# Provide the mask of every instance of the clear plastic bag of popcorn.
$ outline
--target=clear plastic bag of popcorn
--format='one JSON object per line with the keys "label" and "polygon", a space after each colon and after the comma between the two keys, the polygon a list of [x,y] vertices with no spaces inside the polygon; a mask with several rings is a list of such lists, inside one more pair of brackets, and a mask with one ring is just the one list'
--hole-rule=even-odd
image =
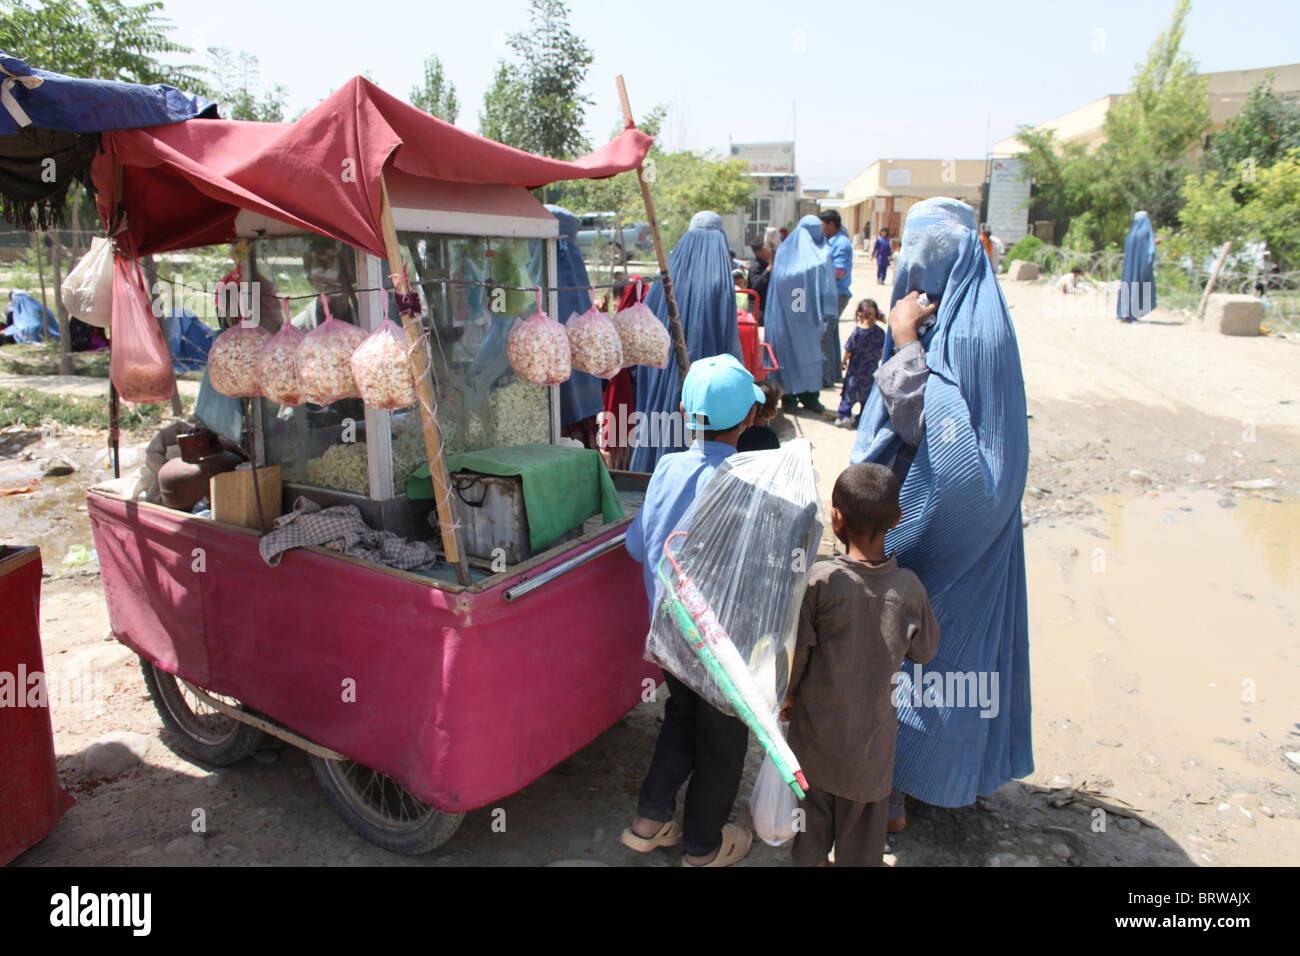
{"label": "clear plastic bag of popcorn", "polygon": [[517,323],[509,335],[507,351],[511,366],[519,378],[541,385],[555,385],[567,380],[571,371],[571,356],[569,339],[564,327],[542,311],[540,287],[537,291],[538,313]]}
{"label": "clear plastic bag of popcorn", "polygon": [[306,335],[299,347],[297,356],[301,400],[320,405],[326,405],[343,399],[361,397],[351,366],[352,355],[366,338],[366,333],[358,327],[333,318],[325,305],[326,321]]}
{"label": "clear plastic bag of popcorn", "polygon": [[280,330],[269,338],[258,353],[257,366],[258,383],[264,396],[275,403],[288,407],[299,405],[302,401],[298,369],[298,350],[307,334],[292,325],[289,319],[288,299],[284,299],[285,318]]}
{"label": "clear plastic bag of popcorn", "polygon": [[595,308],[594,303],[587,312],[571,314],[565,326],[569,340],[573,368],[600,378],[609,379],[619,372],[623,364],[623,351],[621,337],[609,316]]}
{"label": "clear plastic bag of popcorn", "polygon": [[259,385],[258,368],[259,352],[272,336],[258,324],[247,328],[241,322],[220,333],[213,342],[208,355],[209,382],[216,391],[228,397],[261,397],[263,393]]}
{"label": "clear plastic bag of popcorn", "polygon": [[621,339],[624,366],[643,365],[661,369],[666,367],[671,349],[671,341],[667,329],[651,309],[642,302],[637,302],[628,308],[620,311],[614,316],[613,321]]}
{"label": "clear plastic bag of popcorn", "polygon": [[381,324],[367,337],[352,355],[352,371],[362,399],[366,405],[390,411],[411,406],[416,402],[416,393],[407,362],[407,341],[404,329],[386,317]]}

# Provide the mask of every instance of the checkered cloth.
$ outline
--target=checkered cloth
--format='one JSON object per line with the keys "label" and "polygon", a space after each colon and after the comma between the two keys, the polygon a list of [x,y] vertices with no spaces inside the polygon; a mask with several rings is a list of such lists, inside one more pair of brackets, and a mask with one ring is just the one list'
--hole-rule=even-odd
{"label": "checkered cloth", "polygon": [[391,532],[374,530],[365,523],[357,507],[352,505],[335,506],[323,509],[316,503],[304,497],[298,497],[291,512],[275,519],[276,528],[262,537],[259,543],[260,554],[269,566],[277,566],[284,551],[296,547],[319,545],[367,561],[405,570],[426,570],[437,564],[437,557],[426,542],[407,540]]}

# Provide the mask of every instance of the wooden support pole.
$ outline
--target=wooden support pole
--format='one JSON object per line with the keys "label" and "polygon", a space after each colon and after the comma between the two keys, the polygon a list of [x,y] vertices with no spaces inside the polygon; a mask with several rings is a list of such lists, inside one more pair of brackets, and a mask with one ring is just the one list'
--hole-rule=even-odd
{"label": "wooden support pole", "polygon": [[[643,163],[638,172],[638,179],[652,234],[667,306],[669,321],[669,330],[680,378],[683,382],[690,366],[690,361],[662,241],[650,189]],[[625,122],[630,127],[635,126],[622,74],[618,75],[616,81]]]}
{"label": "wooden support pole", "polygon": [[1228,240],[1214,263],[1198,308],[1197,315],[1198,320],[1203,320],[1210,296],[1215,286],[1220,271],[1233,244],[1233,240]]}
{"label": "wooden support pole", "polygon": [[[402,313],[401,320],[408,344],[407,354],[408,366],[417,393],[442,543],[446,560],[456,566],[458,582],[462,585],[470,584],[468,565],[463,549],[450,496],[450,480],[441,431],[436,415],[436,398],[432,377],[431,354],[424,340],[425,330],[418,316]],[[395,275],[394,281],[397,292],[403,296],[410,292],[409,283],[405,275],[386,182],[381,175],[381,226],[390,272]]]}

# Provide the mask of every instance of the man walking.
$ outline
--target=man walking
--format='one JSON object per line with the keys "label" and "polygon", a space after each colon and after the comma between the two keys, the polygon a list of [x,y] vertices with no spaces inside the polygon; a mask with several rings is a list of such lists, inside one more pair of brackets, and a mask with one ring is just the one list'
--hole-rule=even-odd
{"label": "man walking", "polygon": [[826,323],[822,343],[824,359],[823,387],[830,387],[842,381],[840,341],[838,327],[839,321],[852,296],[850,292],[853,257],[852,241],[843,227],[841,217],[837,210],[829,209],[820,213],[823,232],[827,239],[830,258],[835,271],[838,308],[834,319]]}

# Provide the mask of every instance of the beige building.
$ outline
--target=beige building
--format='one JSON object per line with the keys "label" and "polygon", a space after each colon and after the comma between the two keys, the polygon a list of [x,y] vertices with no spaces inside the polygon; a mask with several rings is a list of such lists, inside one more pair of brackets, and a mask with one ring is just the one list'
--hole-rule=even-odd
{"label": "beige building", "polygon": [[[1274,67],[1201,74],[1208,82],[1207,94],[1210,100],[1212,124],[1209,133],[1222,129],[1227,120],[1238,113],[1254,85],[1273,73],[1273,92],[1284,95],[1300,95],[1300,63]],[[1123,97],[1112,93],[1038,125],[1036,130],[1053,130],[1058,141],[1086,143],[1093,150],[1104,141],[1104,122],[1110,108]],[[1013,136],[994,144],[994,155],[1011,156],[1025,151],[1024,144]]]}
{"label": "beige building", "polygon": [[846,185],[843,199],[833,204],[839,209],[844,225],[857,242],[861,241],[864,226],[869,226],[871,237],[877,236],[883,227],[890,227],[891,235],[898,236],[909,207],[922,199],[944,196],[960,199],[979,209],[982,184],[985,180],[986,162],[982,159],[879,159]]}

